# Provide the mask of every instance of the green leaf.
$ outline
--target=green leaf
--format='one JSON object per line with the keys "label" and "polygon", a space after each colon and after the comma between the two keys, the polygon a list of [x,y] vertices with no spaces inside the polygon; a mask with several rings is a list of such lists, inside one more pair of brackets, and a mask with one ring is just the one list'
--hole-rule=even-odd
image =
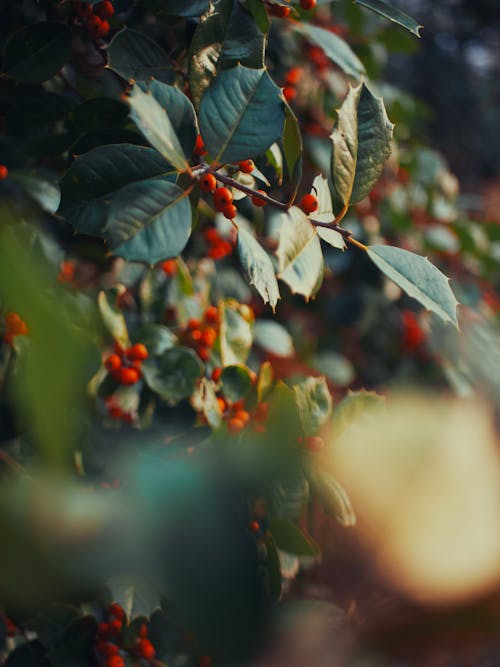
{"label": "green leaf", "polygon": [[336,519],[342,526],[351,527],[356,524],[356,516],[349,499],[343,487],[330,475],[322,470],[314,472],[311,476],[311,482],[314,490],[325,512]]}
{"label": "green leaf", "polygon": [[125,28],[114,36],[108,47],[108,67],[129,81],[147,81],[152,78],[165,83],[172,83],[174,76],[167,54],[156,42],[146,35],[129,28]]}
{"label": "green leaf", "polygon": [[141,369],[146,384],[170,404],[174,405],[180,401],[191,396],[195,390],[197,382],[203,372],[203,365],[193,350],[182,347],[175,347],[165,351],[162,356],[147,359],[143,364]]}
{"label": "green leaf", "polygon": [[310,377],[299,384],[293,386],[293,388],[302,426],[303,433],[305,437],[315,435],[324,424],[329,420],[332,410],[332,399],[326,381],[324,377],[317,378]]}
{"label": "green leaf", "polygon": [[220,0],[201,20],[194,34],[190,49],[189,78],[190,89],[194,103],[198,108],[203,93],[208,87],[218,72],[234,67],[239,63],[247,67],[259,69],[264,67],[264,55],[265,37],[256,24],[252,14],[245,10],[240,3],[233,0]]}
{"label": "green leaf", "polygon": [[298,29],[307,37],[323,50],[325,53],[343,72],[356,81],[360,81],[365,74],[365,69],[362,63],[346,42],[337,35],[330,31],[308,23],[306,24],[298,24]]}
{"label": "green leaf", "polygon": [[332,144],[332,177],[335,199],[340,208],[358,202],[367,196],[379,178],[385,163],[391,153],[391,143],[394,126],[389,120],[382,100],[374,96],[363,83],[359,88],[351,88],[338,112],[338,120],[331,136]]}
{"label": "green leaf", "polygon": [[288,176],[292,189],[289,199],[289,204],[294,201],[302,178],[303,162],[302,158],[303,150],[302,138],[298,121],[295,115],[287,103],[286,106],[286,116],[284,129],[281,143],[283,148],[283,153]]}
{"label": "green leaf", "polygon": [[276,278],[274,268],[271,259],[258,242],[251,234],[240,227],[238,231],[238,249],[240,260],[247,278],[250,284],[255,286],[265,303],[269,303],[273,312],[280,297],[278,285]]}
{"label": "green leaf", "polygon": [[132,620],[137,617],[144,617],[149,618],[153,612],[161,607],[161,601],[157,588],[153,586],[144,580],[132,576],[124,575],[113,575],[105,584],[109,588],[112,601],[118,603],[124,610],[129,620]]}
{"label": "green leaf", "polygon": [[[271,500],[271,513],[275,516],[281,519],[292,520],[299,519],[307,506],[310,496],[310,485],[308,479],[301,470],[300,473],[292,475],[282,480],[276,480],[273,485]],[[293,402],[293,394],[291,391],[290,397]],[[284,414],[285,419],[288,415]]]}
{"label": "green leaf", "polygon": [[233,403],[238,401],[247,397],[251,390],[253,385],[252,379],[248,368],[243,365],[231,365],[224,368],[221,375],[221,381],[223,396]]}
{"label": "green leaf", "polygon": [[268,352],[276,356],[283,357],[291,357],[294,353],[294,349],[293,340],[291,336],[284,326],[273,320],[266,320],[260,319],[255,322],[254,333],[255,343]]}
{"label": "green leaf", "polygon": [[282,136],[285,118],[284,103],[280,89],[274,83],[265,69],[252,69],[239,65],[231,69],[221,72],[206,91],[201,101],[199,117],[201,131],[207,150],[215,162],[235,162],[261,155],[278,139]]}
{"label": "green leaf", "polygon": [[420,37],[420,30],[423,26],[421,25],[414,19],[400,10],[381,0],[354,0],[355,3],[367,8],[380,15],[392,22],[398,24],[417,36]]}
{"label": "green leaf", "polygon": [[334,411],[333,420],[334,434],[336,438],[340,437],[350,426],[355,424],[364,419],[369,418],[385,407],[385,397],[374,392],[363,390],[358,391],[349,391],[347,395],[336,407]]}
{"label": "green leaf", "polygon": [[380,245],[374,245],[367,248],[368,255],[378,268],[410,296],[418,301],[427,309],[435,313],[445,322],[450,322],[458,329],[457,311],[457,301],[449,285],[449,279],[426,258],[397,247]]}
{"label": "green leaf", "polygon": [[105,128],[111,128],[119,126],[126,122],[128,114],[128,110],[127,105],[115,99],[103,97],[97,97],[85,101],[73,110],[70,115],[71,121],[81,132],[99,131]]}
{"label": "green leaf", "polygon": [[[160,82],[154,82],[145,93],[139,84],[134,85],[128,99],[131,109],[131,117],[137,126],[148,141],[154,147],[174,166],[180,171],[185,171],[188,167],[186,157],[170,117],[171,111],[166,109],[162,104],[163,92],[162,88],[167,85]],[[174,109],[177,115],[180,109]]]}
{"label": "green leaf", "polygon": [[111,252],[130,261],[142,261],[152,265],[164,259],[175,257],[184,249],[191,232],[191,209],[188,197],[188,193],[175,184],[160,178],[156,178],[133,183],[121,189],[111,200],[107,222],[102,234],[107,241]]}
{"label": "green leaf", "polygon": [[218,428],[222,422],[222,416],[221,409],[217,400],[217,397],[213,382],[206,378],[202,378],[191,398],[191,403],[194,409],[198,412],[202,412],[211,428]]}
{"label": "green leaf", "polygon": [[176,342],[176,336],[172,333],[170,329],[163,325],[149,323],[151,324],[146,324],[136,331],[132,342],[142,342],[147,348],[150,355],[161,355],[168,349],[174,346]]}
{"label": "green leaf", "polygon": [[252,312],[247,306],[229,298],[220,305],[220,353],[223,366],[245,363],[250,352],[253,338],[252,334],[254,321]]}
{"label": "green leaf", "polygon": [[59,214],[68,219],[76,230],[82,233],[93,235],[101,233],[105,226],[109,210],[109,200],[112,195],[128,184],[171,172],[172,168],[156,150],[149,148],[128,144],[116,144],[96,148],[75,159],[61,181],[61,202],[59,208]]}
{"label": "green leaf", "polygon": [[269,525],[270,530],[278,548],[301,557],[312,557],[317,556],[319,552],[319,548],[310,538],[306,537],[297,525],[292,520],[277,518],[271,518]]}
{"label": "green leaf", "polygon": [[324,267],[320,243],[315,229],[306,216],[299,208],[293,207],[286,213],[281,214],[281,226],[279,232],[279,242],[277,250],[277,254],[279,265],[279,278],[288,284],[293,293],[302,294],[307,300],[316,294],[322,283]]}
{"label": "green leaf", "polygon": [[7,40],[4,50],[4,72],[9,76],[23,83],[37,83],[45,81],[53,77],[71,56],[71,33],[68,27],[62,23],[48,22],[40,22],[25,27],[15,33]]}
{"label": "green leaf", "polygon": [[[318,175],[314,180],[312,190],[315,191],[318,202],[318,209],[310,217],[319,222],[329,223],[334,221],[333,205],[327,179],[323,175]],[[344,250],[346,246],[343,236],[339,232],[334,229],[329,229],[317,226],[316,230],[319,236],[333,247],[339,249]]]}
{"label": "green leaf", "polygon": [[124,289],[122,285],[122,290],[115,288],[108,290],[108,292],[100,291],[98,295],[98,306],[105,328],[120,345],[125,348],[129,346],[130,342],[126,322],[122,312],[116,305],[116,299],[119,294]]}

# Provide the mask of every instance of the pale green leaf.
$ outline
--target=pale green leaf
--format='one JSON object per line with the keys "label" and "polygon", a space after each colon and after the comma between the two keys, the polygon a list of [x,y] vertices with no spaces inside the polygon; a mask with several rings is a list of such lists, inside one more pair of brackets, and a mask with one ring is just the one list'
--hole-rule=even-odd
{"label": "pale green leaf", "polygon": [[238,249],[240,260],[250,285],[254,285],[265,303],[269,303],[272,309],[275,309],[277,302],[280,297],[279,290],[272,261],[257,240],[248,232],[239,227],[238,234]]}
{"label": "pale green leaf", "polygon": [[310,377],[293,387],[295,394],[295,398],[301,421],[303,433],[305,437],[311,436],[315,435],[324,424],[329,420],[332,410],[332,399],[326,381],[324,377]]}
{"label": "pale green leaf", "polygon": [[381,0],[353,0],[358,4],[365,7],[382,16],[390,21],[400,25],[418,37],[420,37],[420,30],[423,26],[410,16],[400,10]]}

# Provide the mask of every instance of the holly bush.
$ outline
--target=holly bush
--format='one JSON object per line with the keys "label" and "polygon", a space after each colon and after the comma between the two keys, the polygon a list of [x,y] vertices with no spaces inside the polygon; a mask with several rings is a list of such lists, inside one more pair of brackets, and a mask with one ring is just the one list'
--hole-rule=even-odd
{"label": "holly bush", "polygon": [[[477,392],[492,403],[499,379],[478,351],[491,334],[497,303],[490,283],[497,265],[498,228],[470,220],[459,206],[456,181],[441,156],[422,142],[419,128],[426,111],[419,102],[384,80],[386,56],[416,49],[420,27],[413,18],[381,0],[299,0],[114,0],[73,2],[45,0],[5,4],[0,11],[4,70],[0,81],[3,134],[0,145],[0,312],[1,525],[2,531],[0,649],[7,666],[233,665],[245,663],[265,645],[275,610],[285,606],[293,584],[320,561],[325,531],[352,531],[364,506],[329,462],[340,440],[372,418],[392,423],[385,394],[399,385],[421,387],[434,396]],[[320,512],[322,528],[315,531],[311,517]],[[461,297],[461,334],[454,291]]]}

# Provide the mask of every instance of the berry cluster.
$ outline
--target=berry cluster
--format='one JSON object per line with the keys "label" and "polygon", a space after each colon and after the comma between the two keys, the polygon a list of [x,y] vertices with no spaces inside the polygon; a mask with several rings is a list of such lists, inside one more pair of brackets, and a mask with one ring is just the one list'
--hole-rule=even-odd
{"label": "berry cluster", "polygon": [[12,345],[16,336],[25,335],[29,332],[29,330],[26,324],[18,314],[14,312],[10,312],[5,315],[5,331],[3,335],[3,341],[9,345]]}
{"label": "berry cluster", "polygon": [[120,605],[114,603],[109,606],[107,616],[107,620],[98,624],[97,631],[97,639],[95,648],[98,655],[105,667],[125,667],[125,659],[123,656],[127,653],[138,659],[151,661],[155,658],[156,652],[154,646],[148,638],[148,628],[145,623],[141,625],[134,646],[123,647],[123,626],[125,619],[125,613]]}
{"label": "berry cluster", "polygon": [[105,37],[109,34],[110,26],[108,21],[114,14],[114,8],[112,3],[108,0],[104,0],[94,5],[84,2],[77,2],[73,3],[74,11],[77,17],[83,21],[87,29],[89,35],[93,40]]}
{"label": "berry cluster", "polygon": [[235,218],[237,214],[237,209],[233,202],[233,196],[231,191],[226,187],[218,187],[213,193],[213,203],[216,210],[222,213],[227,219],[231,220]]}
{"label": "berry cluster", "polygon": [[5,165],[1,164],[0,165],[0,180],[4,180],[7,178],[8,174],[8,169]]}
{"label": "berry cluster", "polygon": [[[252,410],[248,410],[243,399],[232,403],[220,394],[217,400],[223,419],[229,432],[234,433],[238,433],[242,431],[251,424],[255,432],[264,432],[265,428],[264,424],[268,416],[269,404],[266,402],[261,402]],[[215,383],[219,382],[222,373],[222,369],[218,367],[212,371],[212,379]],[[256,376],[253,376],[251,380],[256,381]]]}
{"label": "berry cluster", "polygon": [[209,227],[204,232],[204,238],[207,244],[208,248],[207,252],[208,256],[215,260],[220,260],[232,252],[233,248],[233,244],[229,241],[220,236],[216,229],[213,227]]}
{"label": "berry cluster", "polygon": [[184,330],[180,335],[181,341],[186,345],[193,348],[199,357],[203,362],[207,362],[210,357],[211,351],[217,339],[219,332],[219,316],[218,309],[214,306],[209,306],[204,312],[202,320],[193,318],[189,320]]}
{"label": "berry cluster", "polygon": [[142,362],[148,358],[149,353],[145,345],[141,343],[137,343],[126,350],[116,343],[114,347],[115,352],[104,359],[104,365],[111,377],[118,383],[124,385],[132,385],[138,382],[141,377],[141,369]]}
{"label": "berry cluster", "polygon": [[289,69],[286,73],[285,78],[285,85],[283,89],[283,94],[288,103],[295,99],[297,95],[297,91],[296,87],[302,76],[304,70],[300,67],[294,67]]}

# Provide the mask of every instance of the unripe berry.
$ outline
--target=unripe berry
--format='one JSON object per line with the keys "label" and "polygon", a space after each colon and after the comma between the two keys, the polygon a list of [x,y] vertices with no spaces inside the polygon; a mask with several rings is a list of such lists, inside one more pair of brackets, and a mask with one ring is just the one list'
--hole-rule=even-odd
{"label": "unripe berry", "polygon": [[222,209],[223,214],[227,219],[231,220],[235,218],[237,214],[237,209],[235,205],[234,204],[230,204]]}
{"label": "unripe berry", "polygon": [[143,658],[147,660],[152,660],[155,656],[155,650],[153,644],[149,640],[145,638],[141,638],[138,642],[137,646],[139,654]]}
{"label": "unripe berry", "polygon": [[199,183],[200,188],[203,192],[212,193],[214,192],[217,186],[217,180],[213,173],[208,173],[200,178]]}
{"label": "unripe berry", "polygon": [[238,163],[239,170],[243,173],[249,174],[253,171],[255,166],[253,161],[251,159],[247,159]]}
{"label": "unripe berry", "polygon": [[104,364],[105,368],[110,372],[118,370],[122,365],[122,361],[120,357],[116,354],[111,354],[105,359]]}
{"label": "unripe berry", "polygon": [[213,197],[214,204],[215,208],[219,211],[223,211],[223,209],[232,204],[233,196],[231,192],[228,188],[224,187],[220,187],[215,190]]}
{"label": "unripe berry", "polygon": [[149,357],[149,353],[145,345],[141,343],[136,343],[126,352],[127,356],[130,360],[137,361],[143,361]]}
{"label": "unripe berry", "polygon": [[105,20],[111,18],[114,14],[114,8],[112,3],[108,0],[103,1],[98,3],[94,6],[94,13],[102,19]]}
{"label": "unripe berry", "polygon": [[[254,205],[258,207],[262,207],[266,205],[267,202],[263,199],[259,198],[259,197],[255,195],[253,196],[252,196],[251,200]],[[258,190],[257,192],[264,194],[268,194],[263,190]]]}
{"label": "unripe berry", "polygon": [[300,4],[301,8],[307,11],[312,10],[316,5],[316,0],[300,0]]}
{"label": "unripe berry", "polygon": [[219,319],[219,315],[218,310],[216,306],[209,306],[206,310],[204,314],[204,318],[206,322],[213,323],[218,323]]}
{"label": "unripe berry", "polygon": [[235,417],[233,417],[228,420],[227,425],[228,430],[232,433],[237,433],[239,432],[245,428],[245,424],[242,420]]}
{"label": "unripe berry", "polygon": [[119,372],[119,382],[124,385],[132,385],[138,382],[140,378],[140,372],[135,368],[122,367]]}
{"label": "unripe berry", "polygon": [[311,452],[318,452],[324,448],[324,441],[322,437],[316,436],[310,436],[305,439],[305,445],[307,449]]}
{"label": "unripe berry", "polygon": [[310,194],[306,194],[302,199],[300,205],[303,211],[307,214],[309,214],[317,210],[319,204],[317,199],[314,195]]}
{"label": "unripe berry", "polygon": [[8,168],[4,165],[0,165],[0,180],[3,180],[7,178],[8,174]]}

